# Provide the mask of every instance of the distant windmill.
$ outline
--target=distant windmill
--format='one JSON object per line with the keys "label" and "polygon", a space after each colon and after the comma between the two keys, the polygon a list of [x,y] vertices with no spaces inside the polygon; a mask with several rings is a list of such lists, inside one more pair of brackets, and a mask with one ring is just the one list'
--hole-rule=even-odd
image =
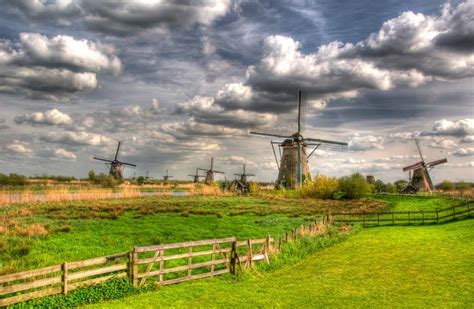
{"label": "distant windmill", "polygon": [[255,176],[254,174],[250,174],[246,173],[246,166],[244,163],[243,168],[243,173],[239,174],[235,174],[233,175],[240,176],[239,179],[232,181],[228,187],[229,189],[233,191],[241,194],[243,193],[247,193],[250,191],[249,188],[248,178],[246,177]]}
{"label": "distant windmill", "polygon": [[196,173],[193,175],[189,175],[187,176],[193,177],[193,183],[198,183],[200,178],[203,177],[205,177],[205,175],[199,175],[199,170],[200,169],[196,168]]}
{"label": "distant windmill", "polygon": [[235,174],[233,175],[240,176],[240,181],[244,183],[247,183],[247,177],[251,176],[255,176],[255,174],[247,174],[246,171],[246,166],[247,165],[243,164],[243,173],[239,174]]}
{"label": "distant windmill", "polygon": [[166,171],[166,175],[163,176],[163,180],[166,181],[167,181],[171,178],[173,178],[173,176],[170,176],[168,172],[168,168]]}
{"label": "distant windmill", "polygon": [[[300,187],[304,182],[311,179],[310,171],[308,161],[317,148],[334,148],[342,146],[347,146],[347,143],[313,138],[304,138],[302,135],[302,121],[305,121],[302,114],[306,99],[304,103],[302,91],[298,91],[298,105],[297,132],[290,136],[286,135],[274,134],[251,131],[250,134],[282,138],[286,139],[282,142],[275,142],[271,141],[272,148],[279,171],[277,181],[277,185],[292,188]],[[280,161],[278,161],[274,145],[278,145],[281,157]],[[315,147],[308,156],[306,150],[308,146]],[[280,149],[283,149],[282,154]]]}
{"label": "distant windmill", "polygon": [[149,172],[147,169],[146,173],[145,180],[153,179],[155,177],[149,176]]}
{"label": "distant windmill", "polygon": [[121,142],[119,141],[115,156],[116,157],[112,160],[105,159],[97,157],[93,157],[93,159],[106,162],[105,164],[109,167],[109,175],[112,175],[114,178],[119,179],[123,179],[123,171],[125,166],[129,166],[136,167],[136,165],[134,164],[123,162],[118,160],[118,156],[121,144]]}
{"label": "distant windmill", "polygon": [[211,157],[211,164],[210,169],[197,168],[199,169],[197,170],[201,170],[206,172],[205,181],[205,183],[209,185],[213,183],[214,181],[214,174],[218,173],[221,174],[225,174],[225,173],[220,171],[214,170],[213,165],[214,159],[215,158]]}
{"label": "distant windmill", "polygon": [[434,190],[434,186],[431,179],[429,172],[435,166],[440,164],[447,163],[447,159],[445,158],[433,161],[426,163],[423,156],[419,142],[419,140],[415,139],[416,146],[421,159],[422,160],[418,162],[409,166],[404,167],[403,170],[404,172],[409,171],[409,183],[405,189],[403,189],[403,193],[415,193],[419,191],[430,192]]}

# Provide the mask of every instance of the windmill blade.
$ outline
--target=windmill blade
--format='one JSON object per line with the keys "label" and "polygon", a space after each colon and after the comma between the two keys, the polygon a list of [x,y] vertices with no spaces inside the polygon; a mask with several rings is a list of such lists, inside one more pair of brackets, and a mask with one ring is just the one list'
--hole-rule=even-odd
{"label": "windmill blade", "polygon": [[250,134],[257,135],[266,136],[282,138],[294,138],[291,136],[283,135],[273,134],[261,132],[254,131],[250,131]]}
{"label": "windmill blade", "polygon": [[424,162],[419,161],[421,162],[418,162],[414,164],[404,167],[403,169],[404,173],[405,171],[417,169],[423,167],[422,163]]}
{"label": "windmill blade", "polygon": [[207,172],[209,170],[201,168],[197,168],[197,171],[200,170]]}
{"label": "windmill blade", "polygon": [[347,146],[348,144],[344,142],[340,142],[336,141],[327,140],[312,138],[304,138],[304,141],[309,141],[321,143],[337,145],[343,146]]}
{"label": "windmill blade", "polygon": [[120,164],[129,166],[136,167],[137,165],[129,163],[124,162],[120,162]]}
{"label": "windmill blade", "polygon": [[247,176],[255,176],[255,174],[244,174]]}
{"label": "windmill blade", "polygon": [[117,160],[121,144],[121,142],[119,141],[115,156],[115,160]]}
{"label": "windmill blade", "polygon": [[93,159],[106,162],[112,163],[114,161],[110,160],[97,157],[93,157]]}
{"label": "windmill blade", "polygon": [[215,158],[211,157],[211,166],[210,170],[213,170],[213,167],[214,159]]}
{"label": "windmill blade", "polygon": [[415,141],[419,154],[421,158],[421,161],[424,162],[424,160],[420,145],[419,144],[419,140],[417,139],[415,139]]}
{"label": "windmill blade", "polygon": [[446,163],[448,162],[446,158],[438,160],[437,160],[427,163],[428,168],[429,167],[433,167],[440,164]]}

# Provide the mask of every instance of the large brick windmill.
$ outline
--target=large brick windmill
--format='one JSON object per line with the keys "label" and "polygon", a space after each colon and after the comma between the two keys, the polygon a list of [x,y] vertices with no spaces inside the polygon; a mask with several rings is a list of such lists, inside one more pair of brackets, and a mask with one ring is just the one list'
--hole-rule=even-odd
{"label": "large brick windmill", "polygon": [[214,159],[215,158],[211,157],[211,164],[210,169],[197,168],[199,169],[197,170],[201,170],[205,172],[206,172],[205,180],[204,182],[209,185],[213,183],[214,181],[214,175],[217,173],[221,174],[225,174],[224,172],[215,170],[214,169],[213,165]]}
{"label": "large brick windmill", "polygon": [[106,162],[105,164],[109,167],[109,175],[110,175],[117,179],[123,179],[123,171],[125,166],[137,167],[135,166],[137,165],[133,164],[124,162],[118,160],[118,157],[121,145],[121,142],[119,141],[115,156],[113,160],[110,160],[97,157],[93,157],[93,159]]}
{"label": "large brick windmill", "polygon": [[409,171],[409,183],[406,188],[403,189],[403,193],[415,193],[419,191],[430,192],[434,190],[434,186],[431,179],[429,172],[435,166],[440,164],[447,163],[447,159],[445,158],[433,161],[426,163],[423,156],[419,142],[419,140],[415,139],[416,146],[421,159],[421,161],[403,168],[403,172]]}
{"label": "large brick windmill", "polygon": [[[293,188],[300,187],[306,181],[311,180],[310,169],[307,161],[318,148],[333,148],[343,146],[347,146],[347,143],[313,138],[305,138],[302,134],[303,129],[302,126],[303,111],[306,100],[303,103],[303,95],[300,90],[298,93],[298,107],[297,132],[291,135],[286,135],[274,134],[251,131],[250,134],[282,138],[286,139],[282,142],[275,142],[271,141],[272,148],[279,171],[277,182],[277,186],[281,186],[289,188]],[[281,156],[279,162],[276,153],[274,145],[278,145]],[[307,156],[307,147],[314,147],[314,149]]]}

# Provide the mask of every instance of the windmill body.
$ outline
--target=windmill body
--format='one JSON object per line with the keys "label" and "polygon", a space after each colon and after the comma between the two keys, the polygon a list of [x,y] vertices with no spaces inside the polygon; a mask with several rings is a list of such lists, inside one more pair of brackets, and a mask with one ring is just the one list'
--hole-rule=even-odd
{"label": "windmill body", "polygon": [[170,176],[168,172],[168,168],[166,171],[166,175],[163,176],[163,180],[166,181],[167,181],[172,178],[174,177],[172,176]]}
{"label": "windmill body", "polygon": [[196,168],[196,173],[193,175],[189,175],[187,176],[193,177],[193,183],[197,183],[201,180],[199,179],[206,176],[203,175],[200,175],[199,172],[199,168]]}
{"label": "windmill body", "polygon": [[113,160],[110,160],[97,157],[93,157],[93,159],[106,162],[105,164],[109,167],[109,175],[113,176],[115,179],[119,179],[119,180],[123,179],[123,171],[126,165],[127,166],[136,167],[136,165],[134,164],[123,162],[119,160],[118,161],[118,157],[121,145],[121,142],[119,141],[115,156]]}
{"label": "windmill body", "polygon": [[437,165],[442,164],[447,162],[446,158],[429,162],[425,162],[418,140],[415,140],[418,151],[422,161],[417,162],[414,164],[404,167],[403,170],[404,172],[409,171],[409,183],[406,188],[402,189],[402,193],[415,193],[419,191],[424,192],[431,192],[434,190],[434,186],[430,176],[429,171]]}
{"label": "windmill body", "polygon": [[251,177],[256,175],[254,174],[250,174],[246,172],[246,166],[244,163],[243,168],[243,173],[239,174],[234,174],[235,176],[239,176],[239,179],[234,180],[229,186],[230,189],[239,193],[248,193],[249,191],[248,177]]}
{"label": "windmill body", "polygon": [[[310,170],[308,160],[317,148],[335,149],[342,146],[347,146],[347,143],[315,138],[305,138],[302,134],[302,113],[303,107],[302,96],[302,92],[298,91],[298,128],[297,132],[290,136],[277,134],[266,133],[251,131],[251,134],[281,138],[283,138],[284,142],[271,142],[275,158],[279,171],[276,183],[277,187],[295,188],[299,187],[304,183],[311,180]],[[280,161],[278,160],[274,145],[277,145],[281,151]],[[307,154],[308,147],[314,147],[310,154]]]}
{"label": "windmill body", "polygon": [[206,173],[205,178],[205,184],[209,185],[213,183],[215,174],[225,174],[225,173],[220,171],[214,170],[213,163],[213,156],[211,159],[211,164],[210,169],[206,169],[200,168],[197,169],[203,171]]}

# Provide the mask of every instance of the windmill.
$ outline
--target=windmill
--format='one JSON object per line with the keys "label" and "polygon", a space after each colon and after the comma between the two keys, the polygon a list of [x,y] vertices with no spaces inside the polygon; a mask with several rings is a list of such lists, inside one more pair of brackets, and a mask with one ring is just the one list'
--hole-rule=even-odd
{"label": "windmill", "polygon": [[201,170],[206,172],[205,180],[205,184],[211,185],[214,181],[214,174],[218,173],[221,174],[225,174],[225,173],[220,171],[214,170],[213,165],[214,159],[215,158],[211,157],[211,164],[210,169],[197,168],[199,169],[197,170]]}
{"label": "windmill", "polygon": [[[271,141],[273,152],[279,171],[277,182],[277,186],[283,186],[289,188],[293,188],[300,187],[306,181],[311,180],[310,170],[309,169],[308,160],[318,148],[335,149],[341,146],[347,146],[347,143],[313,138],[304,138],[302,134],[302,121],[304,121],[303,112],[306,100],[303,103],[303,95],[301,91],[298,91],[298,105],[297,128],[297,132],[291,135],[286,135],[266,133],[251,131],[250,134],[274,137],[280,138],[284,138],[284,142],[277,142]],[[280,160],[278,160],[275,148],[276,144],[280,153]],[[306,147],[315,147],[307,156]]]}
{"label": "windmill", "polygon": [[166,171],[166,175],[163,176],[163,180],[166,181],[167,181],[171,178],[173,178],[173,176],[170,176],[168,172],[168,168]]}
{"label": "windmill", "polygon": [[155,177],[149,176],[149,172],[147,169],[146,173],[145,180],[149,180],[154,178]]}
{"label": "windmill", "polygon": [[193,183],[197,183],[199,182],[199,178],[204,177],[206,176],[204,175],[199,175],[199,170],[200,169],[196,168],[196,174],[194,175],[189,175],[187,176],[193,177]]}
{"label": "windmill", "polygon": [[435,166],[440,164],[447,163],[447,158],[437,160],[426,163],[424,159],[420,144],[418,139],[415,139],[416,146],[421,159],[421,161],[403,168],[403,172],[409,171],[409,183],[406,188],[403,189],[402,193],[415,193],[421,191],[430,192],[434,190],[434,186],[431,179],[429,172]]}
{"label": "windmill", "polygon": [[136,165],[134,164],[123,162],[118,160],[118,155],[120,150],[121,142],[119,141],[115,156],[113,160],[110,160],[97,157],[93,157],[93,159],[106,162],[105,164],[109,167],[109,175],[113,176],[116,179],[123,179],[123,171],[125,166],[129,166],[136,167]]}
{"label": "windmill", "polygon": [[246,171],[246,166],[247,165],[243,164],[243,173],[241,174],[235,174],[233,175],[240,176],[240,181],[243,183],[247,183],[247,177],[251,176],[255,176],[255,174],[247,174]]}
{"label": "windmill", "polygon": [[253,174],[247,174],[246,171],[246,166],[244,163],[243,168],[243,173],[239,174],[235,174],[233,175],[239,176],[240,179],[236,179],[230,183],[229,188],[230,189],[240,194],[249,192],[249,185],[247,179],[247,177],[252,176],[256,176]]}

